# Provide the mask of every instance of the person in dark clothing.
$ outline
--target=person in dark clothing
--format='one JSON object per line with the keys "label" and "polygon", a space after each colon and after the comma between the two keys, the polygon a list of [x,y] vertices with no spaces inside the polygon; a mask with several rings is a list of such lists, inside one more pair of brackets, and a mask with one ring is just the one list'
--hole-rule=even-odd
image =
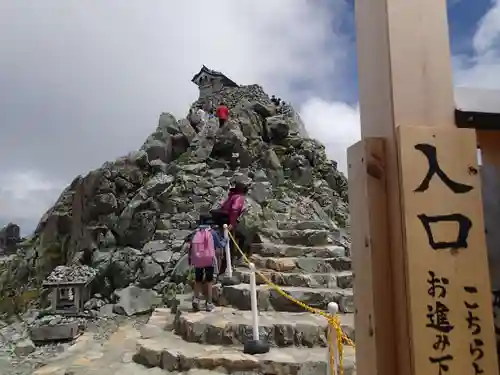
{"label": "person in dark clothing", "polygon": [[229,117],[229,110],[227,106],[222,102],[221,102],[216,111],[216,115],[219,120],[219,127],[222,128],[225,124],[227,121]]}

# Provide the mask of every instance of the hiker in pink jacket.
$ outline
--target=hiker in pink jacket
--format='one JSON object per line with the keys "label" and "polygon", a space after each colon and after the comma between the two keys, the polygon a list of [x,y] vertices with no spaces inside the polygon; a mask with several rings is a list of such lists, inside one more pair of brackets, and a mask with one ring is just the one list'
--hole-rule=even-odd
{"label": "hiker in pink jacket", "polygon": [[[212,217],[215,224],[222,228],[224,224],[228,224],[231,233],[234,239],[237,240],[241,237],[236,229],[239,217],[243,213],[245,206],[245,197],[248,191],[248,187],[244,183],[236,182],[234,187],[230,189],[228,196],[219,209],[213,210],[211,212]],[[234,246],[234,244],[230,239],[231,253],[232,259],[240,255],[238,251]],[[227,262],[226,262],[225,256],[222,260],[220,267],[220,275],[225,271]]]}
{"label": "hiker in pink jacket", "polygon": [[228,222],[231,228],[232,229],[236,228],[237,223],[240,216],[244,208],[245,201],[246,187],[237,186],[230,190],[227,198],[225,202],[221,205],[221,209],[228,213]]}
{"label": "hiker in pink jacket", "polygon": [[219,209],[212,210],[211,214],[215,224],[221,227],[225,224],[229,224],[233,230],[236,227],[239,217],[242,213],[244,208],[245,200],[245,196],[249,188],[245,184],[238,182],[236,182],[234,187],[229,190],[228,196]]}

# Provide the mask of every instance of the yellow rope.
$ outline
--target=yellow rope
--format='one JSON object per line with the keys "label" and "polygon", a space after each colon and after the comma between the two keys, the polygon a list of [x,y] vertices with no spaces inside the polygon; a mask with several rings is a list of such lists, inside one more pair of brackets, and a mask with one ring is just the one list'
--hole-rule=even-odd
{"label": "yellow rope", "polygon": [[[328,321],[329,327],[327,331],[327,336],[329,345],[330,359],[330,367],[333,375],[334,364],[334,357],[333,344],[331,341],[331,327],[337,332],[337,344],[339,356],[339,361],[340,375],[343,375],[343,343],[344,341],[349,345],[353,347],[355,346],[354,342],[343,332],[338,315],[333,316],[323,311],[310,306],[296,299],[284,291],[277,285],[270,281],[263,273],[258,270],[254,271],[261,277],[264,282],[275,290],[284,297],[300,306],[307,311],[325,317]],[[229,230],[228,229],[228,234],[232,242],[240,253],[247,264],[251,263],[251,262],[241,249],[237,243]]]}

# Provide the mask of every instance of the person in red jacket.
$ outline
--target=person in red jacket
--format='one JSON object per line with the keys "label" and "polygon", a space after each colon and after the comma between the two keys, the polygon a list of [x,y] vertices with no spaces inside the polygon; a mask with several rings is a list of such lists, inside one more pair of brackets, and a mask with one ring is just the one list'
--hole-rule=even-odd
{"label": "person in red jacket", "polygon": [[221,129],[225,124],[227,121],[229,117],[229,110],[227,106],[226,106],[222,101],[216,110],[216,116],[217,116],[219,120],[219,125]]}

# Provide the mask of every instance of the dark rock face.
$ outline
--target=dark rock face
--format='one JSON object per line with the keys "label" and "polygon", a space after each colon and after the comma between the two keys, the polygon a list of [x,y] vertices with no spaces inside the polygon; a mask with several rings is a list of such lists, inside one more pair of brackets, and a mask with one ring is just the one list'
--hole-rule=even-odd
{"label": "dark rock face", "polygon": [[[117,289],[123,289],[130,285],[161,291],[177,262],[183,254],[182,245],[184,239],[196,225],[199,214],[214,207],[223,199],[230,184],[239,178],[250,185],[246,212],[240,223],[242,233],[252,242],[260,236],[265,228],[276,228],[278,222],[322,221],[331,232],[339,233],[348,219],[346,178],[336,169],[336,163],[328,160],[323,146],[318,141],[302,137],[297,117],[279,111],[259,85],[226,88],[209,99],[214,103],[223,100],[230,109],[230,119],[221,130],[215,118],[199,119],[191,111],[187,119],[176,120],[172,114],[161,113],[158,126],[139,149],[83,176],[79,176],[64,190],[54,206],[43,215],[33,235],[27,241],[22,252],[23,264],[29,270],[25,274],[39,273],[43,279],[57,266],[77,262],[88,264],[97,270],[98,292],[109,297]],[[194,125],[201,129],[199,133],[195,132]],[[194,102],[193,108],[203,102]]]}
{"label": "dark rock face", "polygon": [[17,245],[21,240],[20,233],[20,228],[17,224],[9,223],[4,227],[0,229],[0,252],[4,252],[8,254],[16,251]]}

